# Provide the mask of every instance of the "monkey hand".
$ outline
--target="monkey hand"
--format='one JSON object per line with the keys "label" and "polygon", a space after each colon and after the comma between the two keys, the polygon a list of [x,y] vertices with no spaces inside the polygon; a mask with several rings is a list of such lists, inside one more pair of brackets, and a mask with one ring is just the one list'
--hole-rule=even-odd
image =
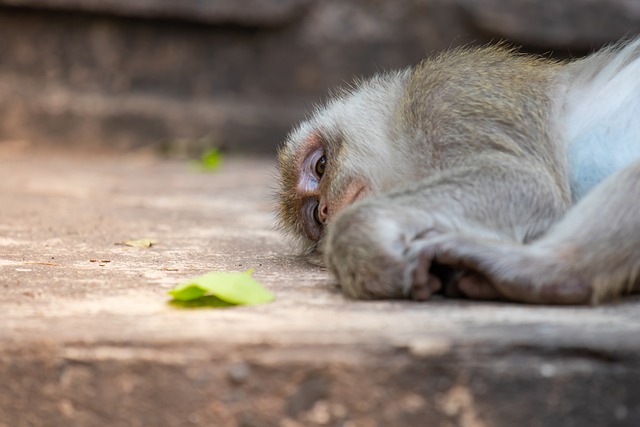
{"label": "monkey hand", "polygon": [[336,278],[344,293],[353,298],[367,299],[382,298],[403,298],[402,289],[406,264],[404,257],[404,246],[400,235],[402,231],[395,221],[384,222],[382,218],[366,215],[365,209],[357,209],[349,208],[329,227],[323,250],[326,265]]}
{"label": "monkey hand", "polygon": [[[415,222],[403,217],[410,214],[406,211],[400,212],[388,209],[386,205],[372,201],[365,201],[345,209],[328,228],[322,251],[327,266],[337,280],[345,294],[351,297],[364,299],[383,298],[408,298],[417,261],[406,256],[415,237],[423,229],[434,230],[429,225],[434,223],[427,214],[422,214],[420,221],[421,229],[406,226]],[[433,280],[424,283],[434,293],[439,289],[439,284]],[[424,274],[430,276],[428,270]]]}

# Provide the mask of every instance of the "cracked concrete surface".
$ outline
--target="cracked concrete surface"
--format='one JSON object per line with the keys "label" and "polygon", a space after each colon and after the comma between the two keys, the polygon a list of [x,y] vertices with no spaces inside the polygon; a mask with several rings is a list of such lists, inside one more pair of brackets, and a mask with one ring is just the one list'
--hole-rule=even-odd
{"label": "cracked concrete surface", "polygon": [[[219,171],[208,174],[192,172],[185,162],[144,155],[71,154],[58,151],[34,152],[4,144],[0,148],[0,414],[0,426],[325,426],[640,426],[640,298],[634,297],[598,307],[545,307],[438,299],[425,303],[398,301],[359,302],[343,298],[325,271],[299,260],[289,242],[273,229],[273,162],[263,159],[227,158]],[[209,271],[241,271],[254,267],[255,277],[276,294],[277,301],[265,305],[219,309],[179,309],[169,306],[166,291],[183,279]],[[115,244],[126,239],[154,237],[159,243],[145,250]]]}

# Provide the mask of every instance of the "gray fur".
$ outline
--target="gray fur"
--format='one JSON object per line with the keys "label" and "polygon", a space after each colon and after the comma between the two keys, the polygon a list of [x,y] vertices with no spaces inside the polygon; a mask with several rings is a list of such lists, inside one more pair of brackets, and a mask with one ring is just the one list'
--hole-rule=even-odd
{"label": "gray fur", "polygon": [[[305,138],[317,131],[328,156],[328,169],[315,196],[337,201],[355,177],[368,180],[372,195],[345,208],[332,219],[316,240],[307,239],[307,247],[322,256],[348,296],[360,298],[426,298],[443,287],[457,287],[469,297],[493,296],[533,303],[594,303],[640,287],[640,216],[636,215],[640,191],[640,142],[640,39],[605,49],[586,59],[564,64],[522,55],[502,46],[454,50],[425,61],[413,69],[372,78],[335,98],[292,132],[280,154],[282,181],[280,219],[287,229],[299,232],[300,214],[294,209],[296,172],[293,159],[302,155]],[[445,278],[437,275],[437,264],[458,272]]]}

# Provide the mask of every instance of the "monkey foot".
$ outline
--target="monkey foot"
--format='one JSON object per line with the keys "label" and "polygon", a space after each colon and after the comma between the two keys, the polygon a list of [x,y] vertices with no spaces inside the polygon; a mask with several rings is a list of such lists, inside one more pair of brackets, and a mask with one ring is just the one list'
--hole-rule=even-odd
{"label": "monkey foot", "polygon": [[591,301],[592,290],[588,281],[549,254],[540,254],[530,250],[528,246],[508,242],[476,239],[452,235],[448,235],[423,244],[422,251],[432,254],[432,263],[438,263],[464,271],[453,283],[462,294],[473,299],[505,299],[522,302],[550,304],[585,304]]}
{"label": "monkey foot", "polygon": [[415,266],[412,277],[412,285],[410,295],[413,300],[423,301],[429,299],[434,293],[441,292],[447,297],[454,298],[467,298],[481,300],[501,300],[505,299],[489,278],[472,266],[465,263],[456,253],[458,240],[457,236],[430,233],[415,240],[412,251]]}
{"label": "monkey foot", "polygon": [[484,276],[474,272],[468,271],[463,274],[456,282],[455,284],[461,293],[468,298],[482,300],[500,300],[504,298],[502,296],[498,291]]}

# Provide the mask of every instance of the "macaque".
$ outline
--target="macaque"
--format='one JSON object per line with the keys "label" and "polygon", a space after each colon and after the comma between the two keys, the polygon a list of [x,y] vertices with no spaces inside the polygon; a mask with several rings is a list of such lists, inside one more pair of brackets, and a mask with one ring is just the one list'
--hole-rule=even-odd
{"label": "macaque", "polygon": [[565,62],[524,55],[506,46],[456,49],[425,60],[413,68],[378,75],[339,93],[291,132],[279,153],[279,219],[282,227],[301,241],[304,253],[328,266],[346,295],[356,298],[408,298],[424,301],[436,293],[478,299],[497,299],[540,304],[594,304],[640,289],[640,38],[605,48],[583,59]]}

